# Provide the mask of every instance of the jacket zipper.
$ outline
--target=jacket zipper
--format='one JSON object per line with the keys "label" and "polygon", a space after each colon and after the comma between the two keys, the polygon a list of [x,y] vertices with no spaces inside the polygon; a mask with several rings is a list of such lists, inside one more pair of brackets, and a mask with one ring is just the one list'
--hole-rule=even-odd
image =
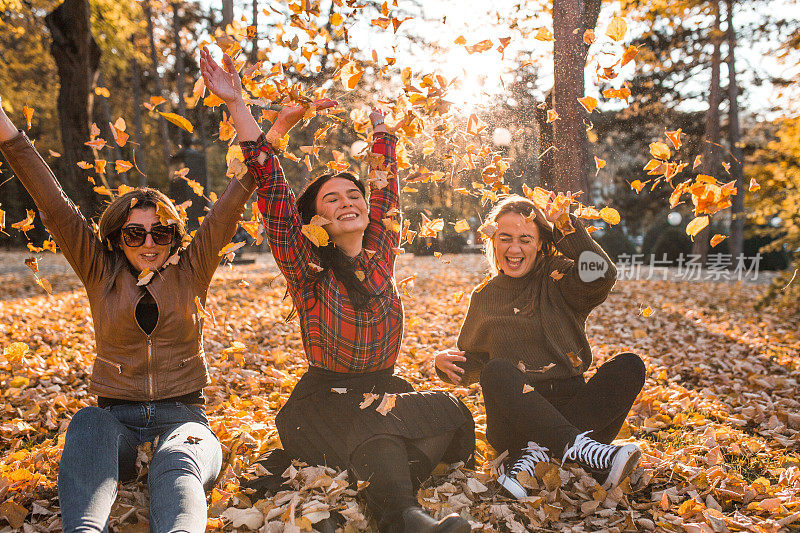
{"label": "jacket zipper", "polygon": [[152,359],[152,343],[151,336],[147,334],[147,368],[148,376],[149,398],[152,402],[154,396],[153,391],[154,387],[153,386]]}
{"label": "jacket zipper", "polygon": [[[151,334],[145,333],[136,320],[135,320],[141,331],[146,335],[147,341],[147,363],[148,385],[148,397],[151,402],[154,397],[154,387],[152,365],[152,341]],[[154,332],[160,320],[160,311],[158,308],[158,303],[153,296],[153,301],[155,302],[158,315],[156,325],[153,329]],[[136,306],[134,307],[134,311],[145,294],[143,293],[137,300]],[[145,291],[150,292],[146,287]]]}
{"label": "jacket zipper", "polygon": [[98,360],[106,364],[115,367],[118,371],[121,375],[122,365],[118,363],[115,363],[109,360],[99,356],[96,356],[96,360]]}

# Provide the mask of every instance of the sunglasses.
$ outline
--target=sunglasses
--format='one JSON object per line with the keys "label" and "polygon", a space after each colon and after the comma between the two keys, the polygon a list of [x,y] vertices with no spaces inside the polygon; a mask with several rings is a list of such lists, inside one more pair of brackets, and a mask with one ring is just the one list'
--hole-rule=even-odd
{"label": "sunglasses", "polygon": [[175,237],[175,227],[171,225],[166,226],[162,225],[155,225],[148,231],[139,226],[126,226],[121,229],[122,240],[127,247],[140,247],[145,243],[147,235],[151,235],[153,242],[157,245],[168,245],[172,244]]}

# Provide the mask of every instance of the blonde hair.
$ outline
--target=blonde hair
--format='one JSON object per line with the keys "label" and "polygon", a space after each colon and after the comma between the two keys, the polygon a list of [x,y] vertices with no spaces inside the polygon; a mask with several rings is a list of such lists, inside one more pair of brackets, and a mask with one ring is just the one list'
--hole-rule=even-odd
{"label": "blonde hair", "polygon": [[182,217],[170,199],[162,192],[152,188],[140,187],[128,192],[112,201],[101,215],[99,222],[99,236],[104,245],[110,252],[113,257],[111,274],[106,290],[106,294],[112,288],[117,274],[129,263],[121,247],[121,230],[127,221],[133,209],[143,209],[152,208],[158,210],[159,204],[163,204],[171,220],[170,224],[176,228],[174,241],[170,250],[170,254],[175,253],[181,246],[187,234],[186,227]]}
{"label": "blonde hair", "polygon": [[[552,228],[547,222],[543,212],[529,198],[514,194],[506,197],[494,206],[487,216],[484,225],[496,225],[497,220],[505,214],[514,213],[521,215],[527,218],[532,217],[539,231],[540,250],[537,254],[537,262],[544,256],[552,255],[556,253]],[[497,275],[499,271],[494,248],[494,237],[486,239],[485,245],[485,255],[488,262],[491,275]]]}

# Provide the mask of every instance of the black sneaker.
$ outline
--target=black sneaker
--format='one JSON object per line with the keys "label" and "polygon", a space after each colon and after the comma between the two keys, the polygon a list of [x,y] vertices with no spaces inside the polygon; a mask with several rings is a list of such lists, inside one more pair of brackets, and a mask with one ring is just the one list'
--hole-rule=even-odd
{"label": "black sneaker", "polygon": [[498,483],[512,496],[518,499],[523,498],[528,496],[527,490],[517,479],[517,475],[524,470],[533,476],[536,463],[550,461],[549,449],[539,446],[537,443],[530,441],[526,447],[522,449],[518,457],[508,462],[510,468],[506,469],[505,465],[501,465],[498,479]]}
{"label": "black sneaker", "polygon": [[641,457],[641,450],[636,444],[627,444],[622,446],[605,444],[595,441],[587,436],[590,430],[578,435],[572,445],[566,449],[563,458],[562,464],[569,460],[577,463],[599,481],[604,480],[602,484],[604,489],[611,489],[615,487],[636,468]]}

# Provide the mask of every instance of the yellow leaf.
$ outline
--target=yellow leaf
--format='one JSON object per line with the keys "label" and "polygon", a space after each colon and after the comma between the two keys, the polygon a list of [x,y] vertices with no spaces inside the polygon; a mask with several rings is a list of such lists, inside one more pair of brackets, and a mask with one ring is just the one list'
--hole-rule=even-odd
{"label": "yellow leaf", "polygon": [[591,113],[597,107],[598,103],[597,99],[589,96],[585,96],[577,99],[580,104],[585,108],[587,112]]}
{"label": "yellow leaf", "polygon": [[709,216],[700,216],[702,217],[697,217],[687,224],[686,230],[686,234],[691,237],[695,236],[709,224]]}
{"label": "yellow leaf", "polygon": [[210,95],[204,98],[203,103],[205,106],[213,108],[221,105],[225,103],[224,101],[214,94],[212,92]]}
{"label": "yellow leaf", "polygon": [[320,226],[312,224],[303,225],[301,231],[316,247],[323,247],[328,245],[329,239],[328,233]]}
{"label": "yellow leaf", "polygon": [[649,317],[653,314],[654,310],[649,306],[647,306],[642,312],[643,316],[648,317]]}
{"label": "yellow leaf", "polygon": [[113,192],[106,187],[104,186],[96,186],[98,187],[94,187],[94,191],[98,194],[113,197]]}
{"label": "yellow leaf", "polygon": [[461,233],[470,229],[469,223],[464,219],[460,219],[455,225],[455,228],[454,228],[457,233]]}
{"label": "yellow leaf", "polygon": [[30,351],[28,345],[22,342],[13,342],[4,348],[3,352],[3,356],[7,361],[11,362],[15,362],[22,361],[27,353]]}
{"label": "yellow leaf", "polygon": [[666,143],[660,142],[654,142],[649,145],[651,155],[656,159],[664,161],[668,160],[671,156],[671,152],[669,148]]}
{"label": "yellow leaf", "polygon": [[598,171],[606,166],[606,161],[595,156],[594,159],[596,167],[596,174],[600,172]]}
{"label": "yellow leaf", "polygon": [[94,89],[94,93],[99,96],[102,96],[108,98],[110,97],[110,91],[105,87],[97,87]]}
{"label": "yellow leaf", "polygon": [[636,190],[637,193],[641,192],[645,184],[638,179],[633,181],[630,185],[632,190]]}
{"label": "yellow leaf", "polygon": [[754,192],[760,190],[760,184],[753,178],[751,178],[749,185],[748,191],[750,192]]}
{"label": "yellow leaf", "polygon": [[546,28],[542,27],[538,31],[534,38],[537,40],[547,42],[554,41],[554,38],[552,32]]}
{"label": "yellow leaf", "polygon": [[226,245],[218,252],[218,256],[222,257],[223,256],[237,251],[247,243],[244,241],[234,243],[232,242]]}
{"label": "yellow leaf", "polygon": [[611,225],[615,225],[619,223],[621,218],[617,210],[613,208],[609,207],[603,207],[599,213],[601,218],[606,222]]}
{"label": "yellow leaf", "polygon": [[193,125],[185,118],[181,116],[174,113],[167,113],[158,111],[160,112],[158,113],[170,122],[187,131],[191,133],[193,132]]}
{"label": "yellow leaf", "polygon": [[143,286],[149,283],[154,276],[154,272],[146,268],[142,270],[138,276],[137,286]]}
{"label": "yellow leaf", "polygon": [[614,17],[610,22],[606,30],[605,34],[613,40],[616,41],[620,41],[624,38],[627,31],[627,25],[624,19],[618,17]]}
{"label": "yellow leaf", "polygon": [[330,21],[333,26],[339,26],[343,23],[343,19],[342,15],[338,13],[335,13],[330,16]]}

